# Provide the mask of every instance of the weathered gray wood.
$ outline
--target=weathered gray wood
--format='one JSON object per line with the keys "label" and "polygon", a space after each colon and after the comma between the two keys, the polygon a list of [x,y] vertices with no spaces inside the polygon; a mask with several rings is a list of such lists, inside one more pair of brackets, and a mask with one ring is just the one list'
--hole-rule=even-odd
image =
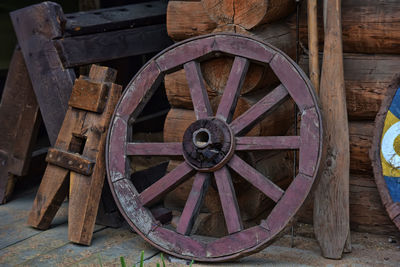
{"label": "weathered gray wood", "polygon": [[14,11],[10,13],[11,19],[28,68],[29,75],[38,101],[50,141],[54,144],[68,107],[68,101],[72,88],[75,75],[72,69],[65,69],[59,58],[58,52],[52,40],[58,38],[62,38],[62,24],[65,20],[61,7],[57,4],[50,2],[46,2],[35,5]]}
{"label": "weathered gray wood", "polygon": [[167,4],[161,1],[149,1],[151,2],[139,3],[130,5],[120,6],[103,9],[99,9],[83,12],[72,13],[66,14],[67,21],[65,27],[66,36],[72,35],[74,36],[91,34],[101,32],[119,30],[125,28],[139,27],[157,24],[165,24]]}
{"label": "weathered gray wood", "polygon": [[323,64],[322,68],[320,90],[320,99],[324,113],[325,147],[325,155],[324,159],[321,163],[321,170],[319,182],[315,192],[314,209],[313,217],[314,219],[314,231],[324,257],[335,259],[340,259],[342,255],[349,233],[349,166],[350,162],[349,149],[349,140],[348,121],[346,105],[346,98],[344,84],[342,35],[341,22],[341,0],[327,0],[325,4],[325,31]]}
{"label": "weathered gray wood", "polygon": [[88,35],[76,36],[55,40],[54,43],[62,55],[61,59],[65,67],[69,68],[81,65],[96,63],[109,60],[138,55],[149,53],[154,53],[162,50],[172,44],[171,40],[168,36],[165,28],[165,24],[159,24],[157,25],[152,25],[136,28],[107,32],[102,32]]}
{"label": "weathered gray wood", "polygon": [[21,50],[18,46],[14,52],[10,65],[5,86],[3,92],[0,105],[0,130],[1,134],[0,143],[0,203],[4,203],[11,196],[16,178],[15,175],[21,176],[26,174],[28,169],[34,142],[37,136],[39,126],[41,119],[39,109],[32,87],[24,60]]}

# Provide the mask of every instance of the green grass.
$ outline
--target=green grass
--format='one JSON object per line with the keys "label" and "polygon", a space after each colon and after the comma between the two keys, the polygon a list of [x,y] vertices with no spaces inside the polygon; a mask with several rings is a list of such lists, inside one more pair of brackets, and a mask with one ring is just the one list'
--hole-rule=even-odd
{"label": "green grass", "polygon": [[[142,267],[144,266],[144,251],[141,251],[140,262],[139,261],[139,266]],[[120,257],[121,267],[127,267],[127,265],[123,256]],[[162,266],[162,267],[166,267],[164,257],[162,252],[160,255]],[[194,262],[194,260],[193,259],[190,263],[189,267],[192,267],[192,265]],[[157,267],[161,267],[160,263],[156,263],[156,265]],[[135,265],[134,263],[132,267],[136,267],[136,263]],[[99,259],[100,261],[101,263],[101,259]]]}

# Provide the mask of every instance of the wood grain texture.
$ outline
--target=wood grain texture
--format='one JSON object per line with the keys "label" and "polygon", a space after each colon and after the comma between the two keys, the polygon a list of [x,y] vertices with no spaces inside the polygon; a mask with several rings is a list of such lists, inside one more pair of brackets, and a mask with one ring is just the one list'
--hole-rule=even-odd
{"label": "wood grain texture", "polygon": [[[398,55],[368,54],[356,54],[346,53],[343,55],[344,73],[347,108],[348,116],[350,120],[373,120],[377,114],[381,105],[382,101],[393,78],[400,67],[400,58]],[[301,56],[299,64],[307,74],[308,72],[308,56]]]}
{"label": "wood grain texture", "polygon": [[82,35],[59,39],[53,42],[62,55],[61,59],[64,66],[68,68],[111,60],[120,58],[157,52],[172,44],[172,40],[168,36],[165,28],[165,24],[159,24],[129,29],[124,29],[108,32],[103,32],[87,35]]}
{"label": "wood grain texture", "polygon": [[169,1],[167,9],[167,28],[168,34],[174,41],[182,40],[196,36],[209,33],[213,31],[216,27],[217,23],[210,18],[208,13],[204,10],[201,2],[181,1]]}
{"label": "wood grain texture", "polygon": [[32,144],[36,137],[41,119],[38,106],[29,77],[21,50],[17,47],[14,52],[10,65],[0,105],[0,131],[2,135],[0,142],[0,156],[1,160],[0,171],[0,203],[5,203],[12,193],[16,178],[14,176],[21,176],[26,174],[29,166],[30,159],[30,155],[33,149]]}
{"label": "wood grain texture", "polygon": [[262,24],[270,23],[285,17],[294,11],[296,4],[289,0],[256,0],[246,1],[224,0],[213,1],[209,0],[202,0],[201,2],[205,10],[209,15],[213,21],[220,25],[232,24],[237,25],[247,30],[253,29],[255,27]]}
{"label": "wood grain texture", "polygon": [[[54,148],[50,151],[48,156],[49,162],[44,175],[28,219],[28,224],[39,229],[47,229],[68,192],[69,187],[69,217],[68,235],[70,241],[81,244],[89,245],[91,241],[105,175],[104,152],[107,129],[116,104],[119,99],[122,90],[121,86],[110,83],[116,76],[114,71],[107,71],[106,67],[93,66],[89,74],[89,80],[93,77],[93,82],[104,83],[107,88],[107,100],[104,106],[104,110],[100,114],[70,107],[67,112]],[[79,170],[87,166],[91,170],[83,174],[74,171],[74,166]],[[76,86],[80,91],[82,84],[78,82]],[[77,137],[86,140],[81,142],[77,142]],[[55,161],[57,166],[50,163]],[[90,90],[87,86],[84,90]],[[66,164],[58,164],[62,161]]]}
{"label": "wood grain texture", "polygon": [[[400,4],[398,1],[388,0],[379,1],[369,0],[348,0],[342,2],[342,13],[343,51],[348,53],[389,54],[399,54],[400,48],[400,33],[399,26]],[[318,3],[318,24],[319,46],[321,51],[323,46],[323,22],[322,13],[323,0],[319,0]],[[304,8],[300,16],[301,20],[300,25],[300,38],[301,42],[307,45],[308,40],[307,35],[306,9]],[[292,23],[292,27],[295,28],[295,19],[293,16]]]}
{"label": "wood grain texture", "polygon": [[73,70],[64,68],[62,64],[58,59],[58,52],[53,42],[53,39],[62,37],[62,23],[66,20],[61,8],[58,4],[46,2],[14,11],[10,14],[17,37],[27,65],[30,78],[39,104],[50,141],[54,145],[68,107],[68,101],[72,88],[75,77]]}
{"label": "wood grain texture", "polygon": [[324,53],[321,77],[320,92],[320,98],[324,116],[325,148],[324,152],[325,156],[321,163],[320,172],[320,180],[315,192],[314,209],[314,231],[321,248],[323,257],[335,259],[340,259],[342,255],[349,232],[349,165],[350,158],[349,151],[348,123],[344,82],[342,44],[341,39],[340,0],[328,0],[326,3],[326,16]]}
{"label": "wood grain texture", "polygon": [[[73,171],[70,174],[70,188],[68,218],[68,237],[70,241],[80,244],[89,245],[91,242],[105,176],[105,164],[104,159],[106,135],[113,112],[122,92],[122,86],[109,83],[107,100],[103,112],[100,114],[90,112],[86,112],[85,120],[81,130],[88,129],[84,134],[86,138],[86,142],[81,156],[87,158],[95,163],[90,177]],[[89,79],[92,78],[98,82],[106,82],[109,78],[107,74],[104,70],[107,67],[94,67],[89,74]],[[103,79],[98,77],[96,71],[92,71],[93,69],[98,71],[103,75]],[[116,79],[114,74],[113,79]]]}

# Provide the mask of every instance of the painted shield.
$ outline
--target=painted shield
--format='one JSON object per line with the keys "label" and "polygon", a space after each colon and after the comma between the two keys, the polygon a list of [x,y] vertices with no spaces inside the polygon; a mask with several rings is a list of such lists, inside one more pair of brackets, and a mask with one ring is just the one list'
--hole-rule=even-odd
{"label": "painted shield", "polygon": [[390,217],[400,230],[400,74],[393,81],[389,87],[386,95],[376,119],[375,131],[373,143],[371,150],[371,157],[373,165],[375,178],[382,201]]}

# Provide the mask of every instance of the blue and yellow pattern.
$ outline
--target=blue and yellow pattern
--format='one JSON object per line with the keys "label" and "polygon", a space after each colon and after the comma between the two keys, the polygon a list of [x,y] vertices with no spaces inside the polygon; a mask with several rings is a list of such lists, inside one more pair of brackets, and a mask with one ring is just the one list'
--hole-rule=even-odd
{"label": "blue and yellow pattern", "polygon": [[394,202],[400,202],[400,89],[399,87],[393,99],[385,120],[382,137],[381,144],[381,157],[382,169],[385,181],[391,197]]}

